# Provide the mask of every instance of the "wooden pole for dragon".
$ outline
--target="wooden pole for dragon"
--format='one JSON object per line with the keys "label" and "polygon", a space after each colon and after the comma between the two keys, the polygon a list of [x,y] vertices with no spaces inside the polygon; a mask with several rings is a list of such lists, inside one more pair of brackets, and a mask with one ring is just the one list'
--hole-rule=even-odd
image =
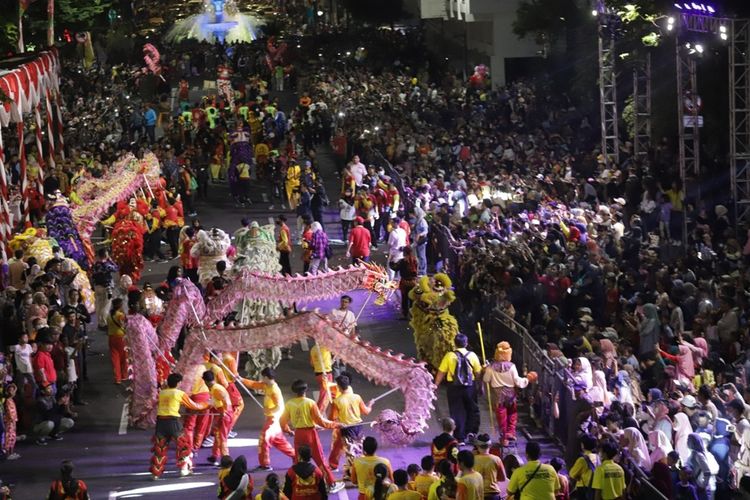
{"label": "wooden pole for dragon", "polygon": [[[490,428],[490,434],[492,433],[495,426],[494,419],[494,411],[493,407],[492,398],[491,388],[489,382],[485,383],[485,388],[487,395],[491,427]],[[480,343],[483,367],[487,362],[485,347],[483,337],[483,331],[481,325],[481,323],[477,322],[477,329]]]}

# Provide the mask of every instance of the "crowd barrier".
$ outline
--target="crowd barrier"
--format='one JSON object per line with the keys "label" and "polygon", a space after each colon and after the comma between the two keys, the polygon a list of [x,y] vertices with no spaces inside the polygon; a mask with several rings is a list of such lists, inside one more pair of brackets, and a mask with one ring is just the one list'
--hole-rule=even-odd
{"label": "crowd barrier", "polygon": [[[580,451],[567,449],[571,437],[578,432],[578,416],[572,390],[573,378],[566,365],[549,357],[532,336],[526,327],[496,308],[498,301],[494,295],[487,295],[472,318],[482,324],[484,346],[488,356],[492,356],[496,344],[501,341],[508,341],[513,349],[513,360],[520,372],[535,371],[538,375],[538,380],[533,389],[523,391],[522,400],[529,403],[530,414],[537,427],[563,449],[568,464]],[[446,272],[459,287],[467,284],[470,277],[461,275],[461,252],[464,246],[451,233],[449,228],[434,222],[431,227],[434,237],[437,254],[441,260],[438,264],[442,271]],[[669,500],[649,480],[648,476],[625,455],[625,467],[630,470],[632,494],[627,498],[646,498],[660,500]],[[472,334],[474,345],[479,339]]]}

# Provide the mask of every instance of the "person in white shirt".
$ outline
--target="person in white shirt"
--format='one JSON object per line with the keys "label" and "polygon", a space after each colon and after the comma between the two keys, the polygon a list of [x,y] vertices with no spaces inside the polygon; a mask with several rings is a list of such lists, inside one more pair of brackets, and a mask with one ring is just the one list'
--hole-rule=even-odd
{"label": "person in white shirt", "polygon": [[18,379],[17,384],[19,388],[23,388],[24,384],[29,384],[33,387],[35,385],[31,357],[35,349],[28,342],[29,338],[27,333],[23,333],[19,339],[19,344],[10,347],[14,354],[16,371]]}
{"label": "person in white shirt", "polygon": [[392,222],[393,228],[388,237],[388,266],[387,270],[389,278],[391,280],[395,279],[396,272],[391,267],[391,265],[396,263],[403,259],[403,248],[407,245],[407,241],[406,233],[403,228],[399,227],[400,219],[399,217],[393,217]]}
{"label": "person in white shirt", "polygon": [[349,308],[352,301],[351,297],[347,295],[343,295],[340,300],[340,307],[332,310],[330,316],[331,321],[335,326],[339,327],[348,334],[350,334],[354,332],[357,325],[357,320],[353,312]]}
{"label": "person in white shirt", "polygon": [[363,185],[363,180],[367,173],[367,169],[364,164],[362,164],[358,155],[355,155],[352,159],[350,166],[351,171],[354,178],[357,186]]}

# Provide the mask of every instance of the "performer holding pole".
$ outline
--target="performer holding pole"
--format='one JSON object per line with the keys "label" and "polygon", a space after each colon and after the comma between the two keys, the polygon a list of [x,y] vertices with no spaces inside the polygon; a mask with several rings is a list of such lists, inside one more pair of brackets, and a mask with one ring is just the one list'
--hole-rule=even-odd
{"label": "performer holding pole", "polygon": [[323,472],[329,489],[329,493],[335,493],[341,490],[345,485],[341,482],[336,482],[327,462],[324,458],[322,446],[315,426],[331,429],[341,427],[340,423],[333,422],[322,416],[320,411],[314,400],[306,398],[307,383],[300,379],[293,381],[292,390],[296,396],[287,402],[283,413],[280,419],[281,428],[291,435],[290,422],[294,429],[294,449],[298,451],[303,444],[311,447],[313,460]]}
{"label": "performer holding pole", "polygon": [[508,342],[503,341],[497,344],[494,356],[494,362],[486,366],[483,377],[483,381],[489,384],[497,402],[495,409],[500,436],[502,440],[502,446],[506,447],[515,442],[516,438],[517,408],[517,399],[516,388],[525,388],[530,382],[534,382],[537,378],[537,374],[531,371],[524,377],[519,376],[516,366],[511,360],[512,356],[512,348]]}
{"label": "performer holding pole", "polygon": [[344,426],[333,430],[331,451],[329,455],[329,465],[332,470],[337,470],[340,456],[343,450],[346,457],[346,462],[344,468],[344,481],[349,479],[354,459],[361,455],[362,439],[362,415],[368,415],[372,409],[372,401],[366,406],[360,395],[356,394],[351,387],[350,375],[344,373],[335,378],[340,394],[334,399],[330,409],[329,416],[332,421],[338,422]]}
{"label": "performer holding pole", "polygon": [[227,442],[233,419],[233,412],[231,400],[228,392],[222,385],[216,382],[216,378],[213,371],[208,370],[204,372],[202,377],[210,391],[212,412],[218,414],[214,416],[212,427],[212,431],[214,439],[211,455],[208,459],[208,463],[214,465],[219,465],[220,458],[229,454]]}
{"label": "performer holding pole", "polygon": [[269,471],[273,470],[270,464],[270,447],[273,446],[294,460],[295,454],[294,450],[285,437],[279,423],[279,418],[283,414],[285,405],[281,391],[275,380],[275,373],[272,368],[266,367],[261,371],[262,381],[249,380],[241,377],[237,379],[248,389],[263,391],[264,395],[263,405],[265,418],[259,439],[258,457],[259,465],[254,471]]}
{"label": "performer holding pole", "polygon": [[332,371],[332,358],[330,350],[317,342],[310,350],[310,362],[312,366],[319,385],[319,394],[317,402],[317,406],[321,412],[325,412],[332,399],[331,386],[333,382]]}
{"label": "performer holding pole", "polygon": [[204,365],[198,365],[198,374],[191,391],[190,399],[199,404],[206,404],[206,409],[200,412],[186,415],[183,419],[184,433],[193,451],[197,451],[201,446],[211,424],[211,417],[208,410],[208,404],[211,399],[209,390],[202,378],[202,375],[206,369]]}
{"label": "performer holding pole", "polygon": [[208,408],[208,403],[197,403],[190,399],[187,394],[177,388],[182,379],[181,374],[173,373],[167,377],[167,388],[161,390],[158,396],[157,419],[153,442],[150,471],[154,480],[158,479],[163,474],[166,463],[166,455],[169,442],[174,438],[177,449],[177,464],[180,469],[180,473],[183,477],[189,474],[192,465],[190,460],[191,446],[184,433],[181,422],[180,410],[183,406],[189,410],[200,411]]}

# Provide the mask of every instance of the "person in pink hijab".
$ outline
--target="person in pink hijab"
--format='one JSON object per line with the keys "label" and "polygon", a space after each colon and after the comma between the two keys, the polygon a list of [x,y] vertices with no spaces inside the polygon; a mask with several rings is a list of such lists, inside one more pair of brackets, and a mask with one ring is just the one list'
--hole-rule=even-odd
{"label": "person in pink hijab", "polygon": [[639,429],[633,427],[629,427],[624,430],[621,442],[621,445],[626,448],[630,456],[636,465],[645,471],[650,471],[652,468],[652,464],[646,443]]}

